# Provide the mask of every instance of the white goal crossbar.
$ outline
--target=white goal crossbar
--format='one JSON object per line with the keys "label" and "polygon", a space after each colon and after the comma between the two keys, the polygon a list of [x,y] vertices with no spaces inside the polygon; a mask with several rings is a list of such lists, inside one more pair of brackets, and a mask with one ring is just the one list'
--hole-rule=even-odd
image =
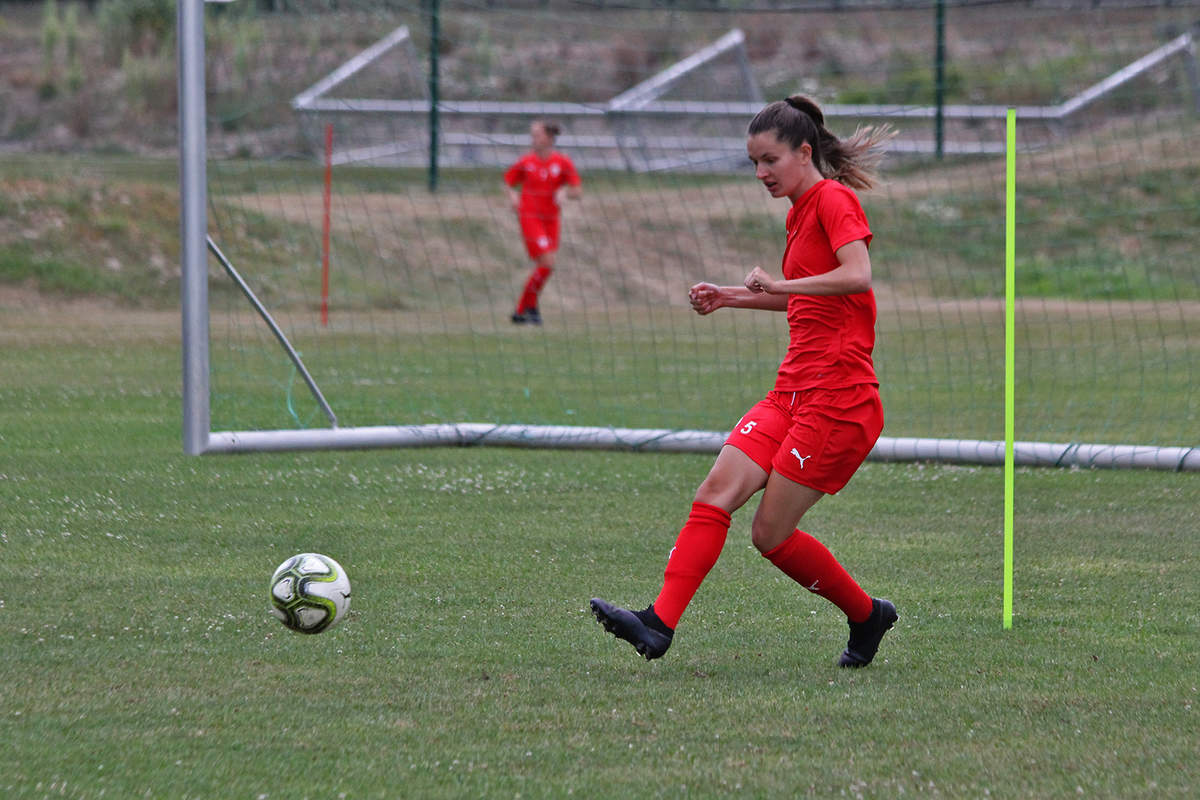
{"label": "white goal crossbar", "polygon": [[[454,446],[494,446],[671,453],[718,453],[726,438],[726,433],[712,431],[569,426],[460,423],[324,429],[232,432],[211,433],[206,453],[236,453],[269,451]],[[1200,471],[1200,448],[1060,443],[1014,442],[1014,463],[1019,466],[1142,468],[1177,471]],[[998,441],[880,437],[867,460],[889,462],[934,461],[960,464],[1003,465],[1006,442]]]}

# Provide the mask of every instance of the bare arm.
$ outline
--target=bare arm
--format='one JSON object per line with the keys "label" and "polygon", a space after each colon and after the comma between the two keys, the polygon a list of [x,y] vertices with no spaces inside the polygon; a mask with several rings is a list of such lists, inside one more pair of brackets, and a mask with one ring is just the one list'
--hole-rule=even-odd
{"label": "bare arm", "polygon": [[745,285],[750,292],[782,297],[792,294],[815,295],[847,295],[868,291],[871,287],[871,266],[867,246],[863,240],[855,240],[838,249],[835,254],[839,262],[839,266],[823,274],[788,280],[776,280],[760,268],[756,266],[746,278]]}
{"label": "bare arm", "polygon": [[582,185],[568,185],[558,190],[555,195],[554,199],[555,205],[562,206],[564,199],[579,200],[582,196]]}
{"label": "bare arm", "polygon": [[520,193],[513,187],[505,183],[504,188],[508,195],[511,206],[514,212],[519,211],[520,201]]}
{"label": "bare arm", "polygon": [[723,307],[779,311],[785,311],[787,306],[787,295],[756,293],[742,286],[718,286],[711,283],[703,282],[690,288],[689,299],[693,308],[698,314],[705,315]]}

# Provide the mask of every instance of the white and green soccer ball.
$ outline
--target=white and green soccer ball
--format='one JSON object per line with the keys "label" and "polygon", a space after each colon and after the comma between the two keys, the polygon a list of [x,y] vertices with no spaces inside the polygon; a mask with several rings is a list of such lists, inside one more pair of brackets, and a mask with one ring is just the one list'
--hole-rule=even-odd
{"label": "white and green soccer ball", "polygon": [[316,553],[300,553],[280,564],[271,578],[270,591],[272,606],[271,611],[286,627],[302,633],[313,634],[327,630],[341,620],[349,611],[351,588],[347,575],[339,563],[328,556]]}

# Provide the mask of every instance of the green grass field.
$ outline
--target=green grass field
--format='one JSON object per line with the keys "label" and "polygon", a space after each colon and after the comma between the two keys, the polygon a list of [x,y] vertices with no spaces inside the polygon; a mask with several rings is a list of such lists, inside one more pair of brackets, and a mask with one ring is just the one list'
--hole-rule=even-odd
{"label": "green grass field", "polygon": [[[871,591],[894,599],[902,618],[870,669],[846,673],[831,666],[847,634],[840,614],[778,574],[748,543],[752,504],[737,515],[725,553],[689,610],[667,658],[648,664],[603,632],[585,610],[592,595],[631,605],[652,599],[675,534],[709,457],[534,451],[489,448],[191,457],[180,452],[178,322],[171,316],[88,308],[34,310],[6,307],[0,359],[0,544],[7,577],[0,587],[0,790],[8,797],[728,797],[1192,797],[1200,776],[1196,715],[1200,617],[1190,597],[1197,585],[1195,475],[1154,472],[1023,470],[1016,475],[1015,621],[1011,631],[1001,629],[1002,493],[999,469],[868,463],[843,494],[822,502],[805,521]],[[284,557],[301,550],[328,551],[348,568],[355,593],[349,620],[315,638],[290,633],[268,615],[267,578]]]}

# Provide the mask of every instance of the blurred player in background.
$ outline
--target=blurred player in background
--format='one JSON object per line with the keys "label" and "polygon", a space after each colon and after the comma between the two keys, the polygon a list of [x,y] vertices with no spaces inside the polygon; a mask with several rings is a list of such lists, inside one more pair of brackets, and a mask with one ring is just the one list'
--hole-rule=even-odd
{"label": "blurred player in background", "polygon": [[553,270],[559,242],[560,216],[560,190],[565,186],[565,195],[574,200],[582,196],[581,178],[569,157],[553,149],[560,130],[557,125],[543,121],[535,121],[530,126],[531,149],[505,172],[504,181],[513,209],[517,213],[528,254],[534,263],[512,317],[513,324],[541,324],[542,320],[538,305],[539,294]]}
{"label": "blurred player in background", "polygon": [[786,312],[791,340],[772,391],[737,422],[697,492],[688,518],[668,556],[662,588],[654,602],[643,611],[630,611],[595,597],[591,609],[607,631],[628,642],[648,660],[665,655],[681,615],[722,551],[733,512],[765,488],[751,528],[752,542],[764,557],[804,588],[827,599],[847,615],[850,639],[837,661],[840,667],[863,667],[873,660],[883,636],[898,618],[892,602],[868,596],[825,546],[796,526],[818,499],[841,490],[865,459],[883,429],[883,414],[872,360],[876,311],[868,247],[873,236],[854,189],[869,189],[887,131],[863,129],[843,142],[827,130],[820,107],[805,97],[795,96],[762,108],[748,127],[747,150],[758,179],[773,197],[790,199],[781,281],[756,266],[739,287],[697,283],[688,293],[694,310],[703,316],[723,307]]}

